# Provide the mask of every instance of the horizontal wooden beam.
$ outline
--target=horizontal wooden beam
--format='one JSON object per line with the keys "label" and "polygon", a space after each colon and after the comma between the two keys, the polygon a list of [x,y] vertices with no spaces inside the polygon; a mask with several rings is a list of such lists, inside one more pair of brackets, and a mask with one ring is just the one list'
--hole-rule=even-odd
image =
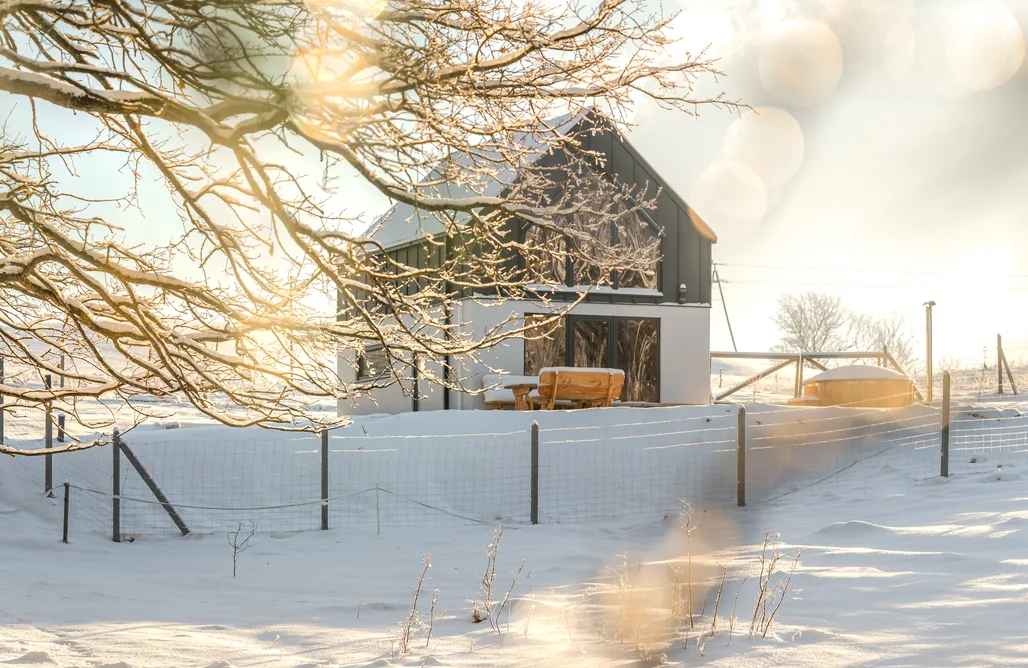
{"label": "horizontal wooden beam", "polygon": [[752,359],[775,360],[785,360],[794,361],[801,357],[805,360],[816,359],[883,359],[882,351],[874,352],[814,352],[792,353],[770,352],[746,352],[712,351],[709,357],[723,359]]}
{"label": "horizontal wooden beam", "polygon": [[793,360],[785,360],[754,375],[735,386],[715,396],[715,401],[720,401],[727,397],[768,376],[794,363]]}

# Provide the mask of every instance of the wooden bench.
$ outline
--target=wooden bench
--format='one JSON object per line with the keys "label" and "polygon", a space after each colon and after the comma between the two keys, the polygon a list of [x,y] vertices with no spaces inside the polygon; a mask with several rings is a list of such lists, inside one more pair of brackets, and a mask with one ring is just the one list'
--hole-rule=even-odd
{"label": "wooden bench", "polygon": [[529,396],[530,392],[538,385],[538,376],[519,376],[492,374],[483,376],[484,400],[488,406],[495,409],[512,408],[516,410],[529,410],[533,409],[533,403]]}
{"label": "wooden bench", "polygon": [[540,370],[538,389],[531,396],[532,400],[545,410],[553,410],[558,403],[569,402],[580,408],[599,407],[610,407],[620,396],[624,382],[624,372],[619,369],[608,369],[553,367]]}

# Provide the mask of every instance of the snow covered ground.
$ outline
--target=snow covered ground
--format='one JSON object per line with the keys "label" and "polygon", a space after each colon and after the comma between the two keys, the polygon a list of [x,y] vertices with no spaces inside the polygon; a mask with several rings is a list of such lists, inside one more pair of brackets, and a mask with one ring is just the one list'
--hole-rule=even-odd
{"label": "snow covered ground", "polygon": [[[885,429],[866,412],[841,414],[752,407],[750,420],[770,452],[833,452],[802,471],[795,493],[754,498],[745,509],[719,503],[697,512],[689,549],[677,516],[507,525],[500,545],[494,598],[501,600],[522,560],[525,567],[497,631],[469,619],[479,598],[493,524],[406,525],[362,523],[303,533],[259,531],[253,547],[240,555],[238,577],[232,578],[232,550],[222,532],[184,538],[140,535],[131,543],[113,544],[107,536],[73,525],[70,545],[60,544],[60,500],[39,500],[37,480],[12,475],[7,460],[0,467],[0,662],[73,666],[553,666],[640,665],[638,642],[653,665],[662,655],[669,665],[754,666],[987,666],[1028,664],[1023,630],[1028,608],[1028,495],[1023,476],[1025,424],[1015,411],[989,414],[955,431],[950,480],[936,478],[937,452],[930,443],[931,412],[895,415],[913,428]],[[767,637],[749,637],[765,527],[780,534],[784,557],[771,585],[784,581],[792,553],[803,548],[788,594]],[[691,551],[696,621],[691,631],[671,614],[675,566],[683,573]],[[408,653],[400,653],[400,623],[409,616],[423,554],[431,558]],[[431,432],[417,416],[375,420],[372,437]],[[716,633],[709,635],[722,566],[728,568]],[[827,477],[816,474],[839,463],[852,448],[868,455]],[[598,418],[630,423],[616,411],[584,412]],[[730,613],[738,590],[737,619],[729,642]],[[617,442],[616,424],[605,424],[607,442]],[[799,463],[790,459],[778,472],[797,472]],[[520,416],[492,414],[494,420],[515,421]],[[618,576],[623,554],[630,565]],[[815,418],[829,421],[803,430]],[[497,431],[522,425],[495,424]]]}

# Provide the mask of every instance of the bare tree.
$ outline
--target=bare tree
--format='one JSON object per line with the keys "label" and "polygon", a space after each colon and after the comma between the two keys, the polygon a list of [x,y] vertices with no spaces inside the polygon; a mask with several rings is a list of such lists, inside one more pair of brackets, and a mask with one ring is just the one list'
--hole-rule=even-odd
{"label": "bare tree", "polygon": [[232,559],[232,563],[233,567],[232,571],[233,577],[236,577],[238,558],[245,551],[257,543],[250,542],[253,537],[257,534],[257,526],[253,521],[249,521],[249,533],[244,532],[243,522],[240,521],[235,531],[229,531],[227,536],[229,545],[233,548]]}
{"label": "bare tree", "polygon": [[915,359],[912,334],[906,320],[898,314],[879,316],[857,313],[845,307],[840,296],[814,292],[790,294],[781,297],[773,321],[782,336],[776,348],[791,352],[824,351],[844,351],[881,352],[885,347],[905,370],[910,368]]}
{"label": "bare tree", "polygon": [[[575,193],[596,191],[599,158],[547,118],[589,111],[588,131],[625,128],[626,111],[640,98],[691,114],[703,103],[736,108],[731,100],[693,96],[695,78],[719,73],[705,54],[673,53],[666,17],[633,0],[601,0],[594,6],[490,0],[270,1],[171,0],[47,1],[0,4],[0,92],[14,105],[0,134],[0,356],[23,376],[3,384],[4,407],[52,405],[74,416],[80,400],[117,397],[129,403],[140,394],[181,396],[224,424],[316,429],[332,422],[311,415],[310,401],[353,397],[370,388],[341,380],[333,365],[337,352],[381,344],[394,367],[378,384],[401,382],[412,359],[467,355],[522,332],[508,322],[474,338],[451,322],[447,305],[461,291],[517,296],[529,275],[511,269],[511,255],[574,257],[596,268],[596,283],[615,270],[644,275],[653,250],[643,244],[625,250],[588,228],[652,204],[652,199],[600,178],[604,196],[576,198]],[[361,182],[434,224],[425,252],[449,243],[453,250],[440,265],[422,269],[389,257],[365,231],[369,223],[347,212],[354,182]],[[565,170],[528,169],[529,156],[542,152],[571,155]],[[533,245],[512,231],[518,224],[545,231],[560,244]],[[66,378],[62,388],[40,388],[43,374]],[[513,170],[518,178],[498,193],[491,185]],[[61,352],[71,361],[63,370],[54,362]],[[460,384],[458,374],[433,381]]]}
{"label": "bare tree", "polygon": [[851,317],[838,296],[815,292],[808,292],[797,295],[787,294],[779,299],[778,308],[772,320],[780,333],[780,340],[776,348],[790,352],[826,351],[841,351],[850,347],[850,342],[847,338],[849,324]]}
{"label": "bare tree", "polygon": [[894,314],[888,317],[877,317],[866,315],[858,315],[853,317],[849,328],[854,347],[863,351],[879,351],[886,349],[905,371],[911,371],[916,358],[914,353],[913,338],[908,322],[900,315]]}

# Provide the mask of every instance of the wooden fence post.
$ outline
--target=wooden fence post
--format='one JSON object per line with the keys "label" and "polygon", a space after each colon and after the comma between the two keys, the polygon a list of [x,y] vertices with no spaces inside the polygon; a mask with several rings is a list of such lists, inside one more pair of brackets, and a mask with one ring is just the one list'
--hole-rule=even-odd
{"label": "wooden fence post", "polygon": [[737,440],[737,505],[744,508],[746,504],[745,498],[746,478],[746,409],[741,403],[738,407]]}
{"label": "wooden fence post", "polygon": [[539,522],[538,516],[539,506],[539,426],[537,422],[533,421],[531,425],[531,481],[530,520],[532,525],[537,525]]}
{"label": "wooden fence post", "polygon": [[950,434],[950,403],[951,399],[950,388],[950,375],[949,371],[943,371],[943,378],[942,422],[941,427],[941,461],[940,476],[948,478],[949,474],[949,456]]}
{"label": "wooden fence post", "polygon": [[321,530],[328,530],[329,526],[329,507],[328,503],[329,495],[329,434],[328,430],[321,430],[321,497],[322,501],[321,508]]}
{"label": "wooden fence post", "polygon": [[112,447],[113,454],[112,471],[112,536],[113,542],[121,543],[120,528],[120,456],[121,446],[119,430],[115,429],[113,433],[113,440]]}

